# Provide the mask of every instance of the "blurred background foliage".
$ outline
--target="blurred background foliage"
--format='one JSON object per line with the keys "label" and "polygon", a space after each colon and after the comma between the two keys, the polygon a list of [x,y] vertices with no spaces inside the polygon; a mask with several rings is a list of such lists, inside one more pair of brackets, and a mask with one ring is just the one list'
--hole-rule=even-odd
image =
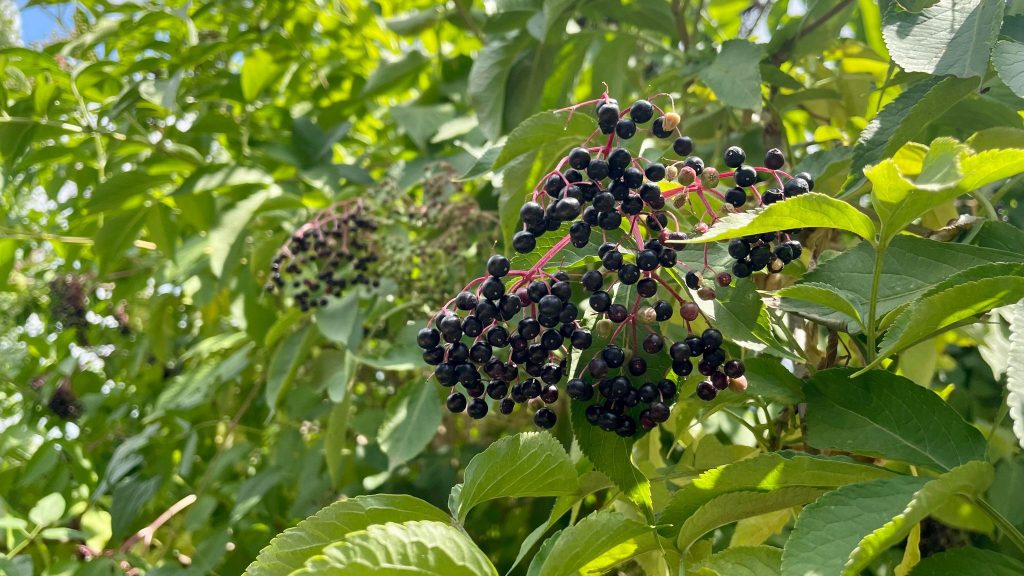
{"label": "blurred background foliage", "polygon": [[[529,427],[525,421],[491,419],[478,423],[442,416],[436,389],[424,386],[413,335],[421,322],[475,273],[510,234],[518,197],[563,144],[543,142],[498,175],[489,170],[508,132],[535,113],[595,97],[606,87],[621,101],[668,92],[702,156],[716,163],[725,143],[742,145],[753,158],[778,145],[798,168],[816,174],[816,190],[838,194],[855,159],[851,147],[878,111],[926,73],[903,71],[891,62],[880,26],[890,2],[726,0],[451,0],[447,2],[325,0],[75,1],[69,33],[45,44],[20,47],[13,4],[0,1],[0,551],[23,552],[3,568],[12,574],[106,574],[129,565],[152,574],[239,574],[272,536],[342,495],[387,492],[413,494],[442,507],[465,462],[501,434]],[[379,226],[380,285],[360,287],[310,315],[264,289],[275,252],[299,226],[335,202],[360,198]],[[991,421],[1000,405],[1006,327],[994,324],[921,350],[920,383],[957,384],[950,400],[966,416]],[[997,74],[986,74],[981,88],[913,128],[914,140],[1022,128],[1021,99]],[[529,531],[548,517],[543,500],[484,504],[467,528],[499,567],[509,567]],[[195,494],[197,500],[160,528],[151,544],[130,538],[180,499]],[[1019,201],[1007,193],[995,209],[1019,227],[1024,219]],[[1010,2],[1002,35],[1019,39],[1021,16],[1020,2]],[[12,531],[34,511],[33,536],[26,543]],[[933,214],[936,229],[957,213]],[[1024,468],[1019,459],[1009,473],[1018,479]]]}

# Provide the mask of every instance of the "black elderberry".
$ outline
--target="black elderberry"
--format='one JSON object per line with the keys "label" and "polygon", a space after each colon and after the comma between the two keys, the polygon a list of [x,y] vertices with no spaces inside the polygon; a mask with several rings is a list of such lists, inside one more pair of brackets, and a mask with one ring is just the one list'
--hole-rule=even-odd
{"label": "black elderberry", "polygon": [[503,398],[499,404],[499,413],[506,415],[511,414],[514,409],[515,404],[515,400],[508,398]]}
{"label": "black elderberry", "polygon": [[509,335],[506,329],[502,326],[498,325],[499,326],[494,326],[487,331],[486,336],[487,342],[494,347],[503,348],[508,344]]}
{"label": "black elderberry", "polygon": [[547,330],[542,334],[541,341],[542,346],[548,350],[553,351],[560,348],[564,340],[562,335],[556,330]]}
{"label": "black elderberry", "polygon": [[622,417],[618,425],[615,430],[616,434],[621,437],[626,438],[634,436],[636,433],[636,424],[634,420],[628,417]]}
{"label": "black elderberry", "polygon": [[562,280],[555,282],[551,285],[550,292],[553,295],[559,298],[563,303],[567,303],[571,297],[572,291],[570,282]]}
{"label": "black elderberry", "polygon": [[649,181],[656,182],[663,180],[666,175],[666,169],[664,165],[660,163],[650,163],[644,171],[644,174]]}
{"label": "black elderberry", "polygon": [[632,104],[629,109],[629,115],[634,122],[638,124],[643,124],[650,120],[653,117],[654,111],[653,105],[647,100],[640,99]]}
{"label": "black elderberry", "polygon": [[743,206],[747,201],[747,195],[744,189],[737,187],[733,187],[726,191],[725,196],[725,201],[731,205],[738,208]]}
{"label": "black elderberry", "polygon": [[714,400],[717,395],[717,390],[711,382],[706,380],[699,383],[696,388],[696,393],[699,398],[706,401]]}
{"label": "black elderberry", "polygon": [[749,166],[741,166],[735,170],[734,177],[737,186],[742,187],[748,187],[757,183],[757,173],[755,169]]}
{"label": "black elderberry", "polygon": [[616,148],[608,155],[607,159],[610,171],[609,175],[614,178],[617,178],[623,174],[627,167],[631,165],[632,159],[632,155],[626,150],[622,148]]}
{"label": "black elderberry", "polygon": [[804,180],[807,184],[808,191],[814,190],[814,180],[812,176],[807,172],[800,172],[796,174],[795,173],[794,178],[798,178]]}
{"label": "black elderberry", "polygon": [[696,156],[689,156],[684,163],[684,165],[692,170],[695,174],[699,176],[703,172],[704,168],[704,161],[700,158]]}
{"label": "black elderberry", "polygon": [[793,255],[792,250],[790,246],[786,244],[782,244],[775,247],[774,253],[775,257],[779,259],[783,264],[787,264],[793,260]]}
{"label": "black elderberry", "polygon": [[469,364],[460,364],[455,367],[456,380],[465,385],[471,384],[479,380],[480,378],[479,374],[473,366]]}
{"label": "black elderberry", "polygon": [[615,209],[615,198],[610,192],[600,192],[594,197],[593,206],[596,209],[601,212],[606,212]]}
{"label": "black elderberry", "polygon": [[629,373],[634,376],[641,376],[647,372],[647,364],[643,357],[635,357],[630,360],[628,367]]}
{"label": "black elderberry", "polygon": [[466,409],[467,405],[467,399],[461,392],[454,392],[449,395],[446,401],[446,405],[448,410],[453,413],[460,413]]}
{"label": "black elderberry", "polygon": [[483,281],[480,288],[481,293],[484,297],[490,300],[497,300],[504,294],[505,290],[504,285],[500,279],[492,276]]}
{"label": "black elderberry", "polygon": [[668,379],[660,380],[657,385],[659,391],[663,399],[670,401],[675,397],[677,389],[675,383]]}
{"label": "black elderberry", "polygon": [[644,298],[649,298],[653,296],[657,293],[657,282],[651,278],[642,278],[637,284],[637,291],[640,296]]}
{"label": "black elderberry", "polygon": [[483,364],[493,357],[492,347],[488,344],[484,342],[476,342],[470,349],[469,357],[474,363]]}
{"label": "black elderberry", "polygon": [[700,277],[697,273],[693,271],[688,271],[684,277],[684,281],[688,288],[692,290],[696,290],[700,287],[702,282]]}
{"label": "black elderberry", "polygon": [[652,305],[655,312],[655,319],[659,322],[665,321],[671,318],[673,313],[673,309],[670,303],[664,300],[659,300]]}
{"label": "black elderberry", "polygon": [[748,255],[750,250],[748,244],[738,239],[733,239],[728,246],[728,252],[731,257],[735,259],[740,259],[744,258]]}
{"label": "black elderberry", "polygon": [[749,265],[752,270],[763,270],[768,264],[772,256],[770,248],[766,245],[761,245],[751,250],[749,258]]}
{"label": "black elderberry", "polygon": [[678,156],[683,157],[689,156],[693,151],[693,141],[688,137],[682,136],[675,139],[673,146],[673,150]]}
{"label": "black elderberry", "polygon": [[638,268],[643,271],[651,271],[657,268],[659,263],[658,255],[654,251],[648,250],[642,250],[637,255],[636,260]]}
{"label": "black elderberry", "polygon": [[745,373],[745,366],[740,360],[730,360],[724,363],[723,369],[726,375],[730,378],[741,378]]}
{"label": "black elderberry", "polygon": [[716,275],[716,283],[722,287],[726,287],[730,285],[732,281],[732,275],[727,272],[722,271]]}
{"label": "black elderberry", "polygon": [[467,414],[474,419],[481,419],[485,417],[488,411],[488,406],[486,401],[480,398],[474,398],[467,408]]}
{"label": "black elderberry", "polygon": [[597,426],[606,431],[609,432],[616,430],[619,425],[619,416],[611,412],[605,411],[597,418]]}
{"label": "black elderberry", "polygon": [[731,168],[739,168],[746,160],[745,152],[739,146],[731,146],[724,151],[724,163]]}
{"label": "black elderberry", "polygon": [[463,291],[458,294],[455,301],[456,306],[458,309],[466,311],[475,309],[478,303],[478,299],[477,296],[467,291]]}
{"label": "black elderberry", "polygon": [[592,159],[586,169],[588,177],[595,182],[600,181],[608,177],[609,173],[609,165],[607,161],[598,159]]}
{"label": "black elderberry", "polygon": [[622,118],[616,123],[615,132],[619,138],[624,140],[632,138],[636,133],[637,128],[635,122],[629,118]]}
{"label": "black elderberry", "polygon": [[601,357],[609,368],[618,368],[622,366],[625,361],[625,353],[621,348],[615,345],[607,345],[601,352]]}
{"label": "black elderberry", "polygon": [[688,359],[684,360],[673,361],[672,366],[672,372],[681,377],[685,377],[689,375],[692,371],[693,367],[692,362]]}
{"label": "black elderberry", "polygon": [[704,351],[704,344],[702,339],[697,336],[689,336],[684,339],[684,343],[689,347],[691,357],[701,356]]}
{"label": "black elderberry", "polygon": [[652,403],[648,409],[650,418],[659,423],[666,422],[670,415],[669,409],[664,403],[656,401]]}
{"label": "black elderberry", "polygon": [[598,291],[591,295],[589,299],[589,305],[595,312],[602,313],[608,311],[612,303],[610,295],[607,292],[603,291]]}
{"label": "black elderberry", "polygon": [[589,167],[591,160],[589,152],[585,148],[577,147],[570,152],[568,156],[569,164],[573,169],[579,170],[583,170]]}
{"label": "black elderberry", "polygon": [[662,352],[664,345],[664,340],[659,334],[651,333],[644,340],[642,344],[643,350],[649,354],[656,354]]}
{"label": "black elderberry", "polygon": [[783,200],[785,198],[783,194],[780,190],[774,188],[766,190],[762,197],[762,203],[767,206]]}
{"label": "black elderberry", "polygon": [[417,341],[418,346],[426,350],[432,349],[438,346],[440,342],[440,333],[435,328],[423,328],[418,332]]}
{"label": "black elderberry", "polygon": [[719,348],[723,343],[724,339],[720,331],[713,328],[707,328],[701,335],[701,340],[703,341],[705,349],[712,349]]}
{"label": "black elderberry", "polygon": [[628,310],[623,304],[612,304],[609,308],[607,313],[609,318],[612,322],[619,323],[624,322],[628,316]]}
{"label": "black elderberry", "polygon": [[772,148],[765,153],[764,163],[765,167],[774,170],[781,169],[785,163],[785,158],[782,152],[777,148]]}
{"label": "black elderberry", "polygon": [[606,252],[606,254],[602,257],[602,265],[607,269],[612,271],[619,270],[623,265],[623,254],[617,250]]}
{"label": "black elderberry", "polygon": [[713,364],[703,357],[698,363],[697,368],[699,373],[705,376],[709,376],[717,370],[717,366]]}
{"label": "black elderberry", "polygon": [[470,396],[474,398],[479,398],[483,396],[485,391],[485,386],[479,379],[475,379],[463,385]]}
{"label": "black elderberry", "polygon": [[539,427],[545,429],[550,429],[556,424],[557,416],[554,411],[547,408],[540,408],[534,415],[534,423]]}
{"label": "black elderberry", "polygon": [[641,270],[638,266],[628,263],[624,263],[618,271],[618,278],[623,284],[630,285],[637,283],[640,278]]}
{"label": "black elderberry", "polygon": [[702,358],[709,364],[716,367],[722,365],[725,361],[725,353],[721,348],[715,347],[707,347]]}
{"label": "black elderberry", "polygon": [[785,183],[783,189],[783,196],[786,198],[794,197],[806,193],[810,191],[809,186],[807,181],[801,178],[794,177]]}
{"label": "black elderberry", "polygon": [[631,216],[639,214],[643,209],[643,199],[637,194],[630,193],[627,197],[621,204],[621,208],[624,213]]}
{"label": "black elderberry", "polygon": [[679,341],[672,344],[669,349],[669,354],[673,361],[681,361],[688,360],[691,356],[691,351],[689,345],[685,342]]}
{"label": "black elderberry", "polygon": [[577,319],[579,312],[578,306],[571,302],[566,302],[558,317],[558,321],[564,323],[570,323]]}
{"label": "black elderberry", "polygon": [[631,189],[638,189],[643,184],[644,178],[644,172],[637,168],[632,166],[624,169],[622,178],[624,183]]}
{"label": "black elderberry", "polygon": [[587,206],[582,213],[582,220],[592,227],[599,225],[599,211],[592,206]]}
{"label": "black elderberry", "polygon": [[490,275],[496,277],[503,277],[508,274],[510,267],[510,262],[504,255],[493,255],[488,259],[487,266],[487,270]]}
{"label": "black elderberry", "polygon": [[612,196],[614,200],[619,201],[625,200],[628,197],[630,190],[629,186],[620,178],[624,175],[624,171],[617,176],[621,179],[615,180],[609,188],[609,192]]}
{"label": "black elderberry", "polygon": [[603,276],[598,270],[591,270],[585,273],[584,273],[581,279],[581,283],[586,290],[590,292],[595,292],[601,289],[603,285]]}
{"label": "black elderberry", "polygon": [[674,128],[666,128],[664,115],[663,117],[656,118],[651,128],[651,134],[656,138],[662,139],[672,136]]}
{"label": "black elderberry", "polygon": [[534,235],[526,231],[520,231],[515,233],[512,240],[512,245],[516,252],[523,253],[529,253],[536,247],[536,239]]}
{"label": "black elderberry", "polygon": [[581,329],[573,331],[570,338],[573,348],[580,350],[584,350],[588,348],[592,345],[593,339],[590,332]]}
{"label": "black elderberry", "polygon": [[493,380],[486,386],[486,392],[489,397],[495,400],[499,400],[505,397],[508,392],[508,384],[501,380]]}
{"label": "black elderberry", "polygon": [[424,350],[422,356],[425,363],[432,366],[436,366],[442,363],[444,359],[444,349],[439,346],[431,349]]}
{"label": "black elderberry", "polygon": [[794,260],[799,259],[802,253],[802,247],[799,241],[793,240],[783,243],[790,248]]}
{"label": "black elderberry", "polygon": [[621,215],[616,211],[610,211],[606,212],[601,212],[599,216],[599,226],[605,230],[615,230],[620,227],[622,220]]}
{"label": "black elderberry", "polygon": [[678,256],[674,249],[666,249],[660,253],[659,258],[659,262],[660,266],[667,268],[671,268],[676,265]]}

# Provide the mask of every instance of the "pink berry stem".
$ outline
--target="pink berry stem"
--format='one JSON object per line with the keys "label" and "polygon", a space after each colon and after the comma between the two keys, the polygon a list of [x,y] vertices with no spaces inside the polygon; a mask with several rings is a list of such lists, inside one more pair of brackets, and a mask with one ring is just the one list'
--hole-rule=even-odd
{"label": "pink berry stem", "polygon": [[703,203],[705,207],[707,213],[710,217],[713,223],[718,219],[716,215],[709,202],[703,193],[703,189],[697,187],[694,191]]}

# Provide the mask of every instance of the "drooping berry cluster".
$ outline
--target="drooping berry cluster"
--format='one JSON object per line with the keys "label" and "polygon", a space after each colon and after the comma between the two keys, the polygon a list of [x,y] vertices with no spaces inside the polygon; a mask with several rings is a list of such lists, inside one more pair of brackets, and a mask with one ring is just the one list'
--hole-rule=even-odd
{"label": "drooping berry cluster", "polygon": [[736,260],[732,266],[732,272],[736,277],[743,278],[749,277],[753,272],[768,269],[769,272],[776,273],[781,271],[785,265],[800,257],[802,253],[802,247],[799,241],[790,239],[790,235],[798,233],[798,230],[790,230],[783,233],[773,232],[731,240],[728,246],[729,255]]}
{"label": "drooping berry cluster", "polygon": [[376,277],[375,264],[379,259],[373,238],[378,225],[364,209],[363,203],[357,200],[334,205],[317,214],[312,220],[302,225],[279,250],[272,261],[270,279],[266,286],[267,292],[280,292],[291,299],[303,312],[328,305],[331,298],[339,298],[348,287],[359,284],[377,286],[379,282]]}
{"label": "drooping berry cluster", "polygon": [[[534,423],[547,429],[558,419],[549,406],[559,398],[559,383],[568,378],[563,391],[573,400],[584,404],[587,422],[627,438],[668,420],[678,385],[668,377],[670,370],[680,382],[695,370],[705,378],[695,386],[696,397],[710,401],[724,388],[745,389],[744,366],[741,360],[727,358],[723,334],[712,326],[695,333],[691,324],[703,316],[700,307],[672,287],[685,267],[684,284],[703,300],[715,299],[714,289],[703,284],[703,275],[712,271],[719,286],[730,286],[734,275],[712,270],[704,253],[704,267],[696,271],[680,261],[678,254],[691,234],[701,234],[725,212],[740,210],[748,201],[751,190],[759,207],[767,204],[757,188],[762,179],[776,181],[781,189],[810,190],[810,176],[792,178],[780,170],[785,159],[777,148],[767,152],[764,167],[748,167],[744,150],[734,146],[724,152],[725,163],[735,170],[721,173],[693,154],[693,142],[680,132],[680,115],[660,109],[647,100],[639,100],[623,111],[608,95],[567,109],[596,103],[598,127],[588,140],[568,152],[535,186],[531,198],[520,208],[521,229],[512,237],[512,249],[523,254],[534,252],[541,236],[558,231],[562,237],[526,270],[513,270],[508,259],[497,254],[488,261],[488,274],[474,280],[419,332],[418,343],[439,384],[450,388],[448,408],[480,419],[490,411],[487,397],[497,402],[498,412],[508,414],[519,404],[535,404]],[[643,131],[656,139],[674,138],[671,153],[682,158],[665,162],[638,157],[615,144],[632,138]],[[597,256],[599,267],[578,258],[571,269],[549,272],[548,264],[569,245]],[[800,257],[799,243],[782,234],[771,256],[780,261]],[[670,343],[661,324],[672,321],[678,311],[687,336]],[[609,136],[604,146],[587,145],[599,133]],[[734,186],[723,193],[718,190],[723,178],[733,178]],[[687,219],[697,223],[686,232],[679,223]],[[749,248],[762,251],[759,237]],[[704,210],[693,210],[695,197]],[[587,360],[571,362],[574,354]],[[600,340],[596,353],[588,350]]]}

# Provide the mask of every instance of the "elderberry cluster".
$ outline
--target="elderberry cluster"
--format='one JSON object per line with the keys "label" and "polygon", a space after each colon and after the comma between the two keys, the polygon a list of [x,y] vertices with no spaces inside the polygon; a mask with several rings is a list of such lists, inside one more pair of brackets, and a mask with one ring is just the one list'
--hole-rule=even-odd
{"label": "elderberry cluster", "polygon": [[[545,404],[555,403],[559,396],[557,384],[565,377],[570,349],[585,350],[592,345],[592,334],[578,324],[579,308],[571,301],[572,288],[568,274],[559,271],[542,280],[518,283],[516,291],[508,294],[502,278],[510,273],[510,261],[503,256],[495,254],[487,262],[488,277],[483,278],[476,293],[467,290],[459,293],[453,301],[456,311],[443,310],[433,321],[434,326],[421,329],[416,338],[427,364],[435,366],[434,375],[440,385],[453,388],[447,400],[447,408],[454,413],[465,411],[474,419],[484,418],[489,410],[484,394],[498,402],[498,410],[503,414],[510,414],[516,405],[538,398]],[[557,421],[556,413],[543,406],[534,415],[535,424],[543,428],[551,428]],[[502,361],[496,353],[508,348],[507,361]],[[470,346],[463,342],[464,337],[474,339]],[[525,306],[530,308],[530,314],[523,313]],[[511,321],[517,318],[518,322],[512,328]],[[456,385],[460,385],[463,391],[455,391]],[[481,370],[488,379],[485,385]]]}
{"label": "elderberry cluster", "polygon": [[745,237],[729,241],[728,252],[735,261],[732,266],[732,271],[735,276],[742,278],[749,277],[753,272],[767,269],[773,273],[780,272],[786,264],[800,257],[802,253],[802,246],[798,240],[790,239],[790,235],[798,233],[798,229],[785,232],[773,232]]}
{"label": "elderberry cluster", "polygon": [[267,292],[282,292],[303,312],[328,305],[331,298],[339,298],[348,287],[359,284],[378,286],[375,270],[379,257],[374,244],[374,234],[378,226],[364,208],[362,202],[357,201],[333,206],[316,215],[312,220],[301,226],[279,250],[272,261],[270,278],[266,286]]}
{"label": "elderberry cluster", "polygon": [[[745,151],[732,145],[722,155],[731,172],[720,172],[694,153],[694,143],[680,131],[681,116],[640,99],[624,110],[606,94],[596,100],[597,129],[589,139],[571,150],[535,185],[532,196],[520,207],[520,228],[510,242],[516,253],[533,253],[541,236],[557,231],[561,237],[527,270],[513,270],[509,259],[497,254],[487,262],[487,275],[474,280],[419,332],[417,341],[439,384],[449,389],[448,410],[481,419],[495,406],[503,415],[513,412],[517,404],[533,405],[535,424],[548,429],[558,420],[550,406],[558,400],[563,381],[565,395],[584,405],[586,420],[601,429],[628,438],[668,420],[681,382],[696,370],[703,377],[694,390],[698,399],[711,400],[727,388],[746,389],[745,368],[741,360],[727,357],[723,333],[711,326],[695,332],[691,323],[701,318],[701,308],[671,287],[678,278],[702,300],[715,299],[714,289],[703,282],[709,270],[722,288],[758,269],[774,268],[800,256],[800,245],[786,233],[740,240],[747,251],[739,255],[731,273],[713,270],[707,263],[706,246],[701,270],[680,262],[678,252],[694,229],[698,235],[712,226],[722,212],[742,210],[752,193],[758,207],[810,191],[814,181],[806,173],[791,177],[781,170],[786,160],[779,149],[768,150],[762,167],[747,166]],[[643,132],[656,139],[673,138],[670,151],[679,158],[662,162],[635,156],[617,144]],[[568,245],[597,256],[599,266],[578,258],[571,269],[548,273],[548,265]],[[660,325],[680,317],[687,336],[670,342]],[[778,187],[759,194],[758,185],[774,181]],[[604,145],[589,145],[599,133],[608,137]],[[719,186],[730,177],[733,186],[720,193]],[[681,219],[698,222],[684,232]]]}

